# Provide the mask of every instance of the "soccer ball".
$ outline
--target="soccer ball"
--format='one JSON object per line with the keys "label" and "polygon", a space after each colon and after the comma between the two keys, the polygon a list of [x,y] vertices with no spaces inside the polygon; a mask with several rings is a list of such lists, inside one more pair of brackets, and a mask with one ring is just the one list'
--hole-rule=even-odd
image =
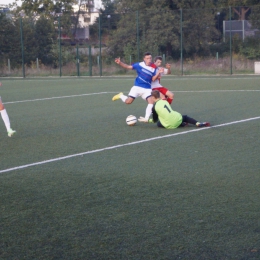
{"label": "soccer ball", "polygon": [[136,124],[137,120],[137,118],[133,115],[129,115],[126,119],[126,121],[127,125],[132,126]]}

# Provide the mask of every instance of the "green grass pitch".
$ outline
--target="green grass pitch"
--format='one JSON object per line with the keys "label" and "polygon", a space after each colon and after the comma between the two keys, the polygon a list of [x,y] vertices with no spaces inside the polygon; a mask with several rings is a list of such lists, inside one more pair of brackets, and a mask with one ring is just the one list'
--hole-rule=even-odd
{"label": "green grass pitch", "polygon": [[260,259],[260,92],[259,77],[164,77],[161,83],[174,92],[175,98],[172,107],[181,113],[186,114],[200,121],[209,121],[213,127],[199,130],[193,126],[172,130],[158,129],[156,125],[139,123],[131,128],[125,124],[127,115],[144,116],[146,104],[140,97],[131,105],[124,105],[121,100],[112,102],[112,96],[121,91],[127,94],[133,84],[133,77],[106,78],[34,79],[13,80],[2,79],[1,96],[10,118],[12,126],[18,133],[12,138],[7,137],[4,125],[0,119],[0,259],[134,259],[196,259],[200,260],[217,259]]}

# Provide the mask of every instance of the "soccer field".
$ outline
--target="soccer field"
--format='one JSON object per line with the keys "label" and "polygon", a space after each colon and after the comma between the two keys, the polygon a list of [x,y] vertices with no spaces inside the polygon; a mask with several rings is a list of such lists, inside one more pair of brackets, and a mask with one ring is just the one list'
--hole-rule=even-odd
{"label": "soccer field", "polygon": [[125,122],[127,115],[144,116],[146,104],[140,97],[131,105],[124,105],[121,100],[112,102],[112,96],[121,91],[127,94],[133,84],[133,77],[105,78],[44,79],[2,80],[3,85],[0,89],[0,95],[9,115],[12,127],[18,132],[13,138],[8,138],[2,119],[0,123],[0,195],[1,199],[0,218],[0,259],[146,259],[218,259],[260,259],[260,76],[238,77],[181,77],[165,76],[162,83],[174,93],[173,109],[201,121],[209,121],[213,127],[205,128],[187,127],[171,130],[162,129],[153,124],[138,123],[130,128]]}

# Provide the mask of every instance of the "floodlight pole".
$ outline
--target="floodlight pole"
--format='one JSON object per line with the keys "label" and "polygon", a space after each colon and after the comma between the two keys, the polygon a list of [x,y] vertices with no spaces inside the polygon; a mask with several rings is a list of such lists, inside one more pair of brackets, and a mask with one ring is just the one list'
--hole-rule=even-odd
{"label": "floodlight pole", "polygon": [[23,28],[22,17],[20,17],[20,30],[21,40],[21,44],[22,60],[22,64],[23,78],[25,78],[25,73],[24,58],[24,51],[23,36]]}

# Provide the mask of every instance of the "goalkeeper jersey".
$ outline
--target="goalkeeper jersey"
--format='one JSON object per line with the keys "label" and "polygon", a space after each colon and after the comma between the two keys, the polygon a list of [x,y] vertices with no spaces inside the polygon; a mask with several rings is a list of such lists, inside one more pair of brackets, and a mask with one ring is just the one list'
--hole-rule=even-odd
{"label": "goalkeeper jersey", "polygon": [[158,100],[154,105],[152,109],[153,117],[153,119],[150,119],[149,122],[157,122],[159,118],[160,123],[167,129],[173,129],[179,127],[183,120],[182,116],[180,113],[173,110],[172,109],[168,102],[164,100]]}

